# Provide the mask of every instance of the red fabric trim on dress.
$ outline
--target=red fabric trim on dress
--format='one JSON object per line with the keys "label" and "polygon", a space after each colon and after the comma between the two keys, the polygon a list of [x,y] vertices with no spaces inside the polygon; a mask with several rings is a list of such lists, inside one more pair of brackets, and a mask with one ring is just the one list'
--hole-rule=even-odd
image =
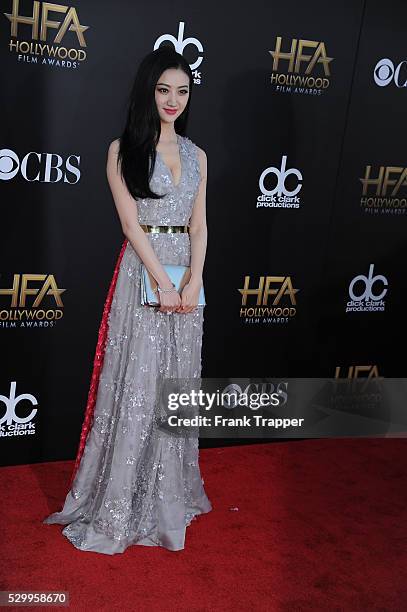
{"label": "red fabric trim on dress", "polygon": [[90,386],[83,424],[80,437],[79,446],[69,487],[70,489],[80,464],[88,435],[93,423],[93,418],[96,401],[100,375],[102,368],[104,359],[108,328],[108,319],[119,272],[120,264],[128,242],[127,238],[123,244],[119,255],[117,261],[109,289],[105,303],[101,322],[98,333],[98,337]]}

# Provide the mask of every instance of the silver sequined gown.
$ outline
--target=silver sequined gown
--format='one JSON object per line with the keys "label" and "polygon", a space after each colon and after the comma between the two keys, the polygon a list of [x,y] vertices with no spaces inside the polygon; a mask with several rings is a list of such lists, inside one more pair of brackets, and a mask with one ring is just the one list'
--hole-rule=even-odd
{"label": "silver sequined gown", "polygon": [[[140,304],[140,259],[128,241],[121,263],[108,321],[108,335],[103,366],[100,376],[93,422],[79,467],[61,512],[51,514],[42,522],[66,525],[62,532],[77,549],[109,554],[122,553],[129,545],[161,546],[174,551],[184,548],[186,528],[196,515],[209,512],[212,507],[205,493],[198,463],[198,437],[179,437],[160,434],[152,427],[157,377],[180,378],[193,378],[201,376],[201,351],[203,328],[203,306],[188,314],[176,313],[168,314]],[[200,169],[196,146],[189,138],[177,135],[183,171],[179,183],[174,185],[171,173],[159,153],[150,183],[154,192],[167,195],[159,200],[139,199],[137,203],[139,223],[156,225],[183,225],[188,224],[200,182]],[[188,233],[147,233],[148,238],[161,263],[190,264],[190,241]]]}

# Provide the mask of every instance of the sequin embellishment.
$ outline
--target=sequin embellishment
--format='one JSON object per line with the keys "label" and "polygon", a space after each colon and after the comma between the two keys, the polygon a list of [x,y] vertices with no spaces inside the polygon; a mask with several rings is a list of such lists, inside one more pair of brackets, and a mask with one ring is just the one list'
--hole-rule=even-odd
{"label": "sequin embellishment", "polygon": [[[161,432],[157,426],[157,391],[160,378],[199,378],[201,371],[201,354],[204,312],[203,306],[188,314],[174,313],[170,315],[140,305],[140,259],[130,243],[125,241],[118,260],[103,314],[86,417],[81,436],[81,447],[71,485],[61,512],[52,514],[45,522],[66,524],[62,532],[76,548],[111,554],[122,552],[131,545],[163,546],[171,550],[183,549],[186,528],[196,516],[210,511],[212,506],[204,490],[198,462],[198,439],[194,437],[180,437]],[[196,145],[189,138],[180,136],[179,141],[183,170],[179,184],[173,184],[164,165],[158,155],[151,182],[152,190],[166,195],[160,200],[137,199],[137,210],[140,223],[156,225],[185,225],[189,221],[201,179]],[[160,262],[189,265],[191,253],[189,233],[165,234],[146,234]]]}

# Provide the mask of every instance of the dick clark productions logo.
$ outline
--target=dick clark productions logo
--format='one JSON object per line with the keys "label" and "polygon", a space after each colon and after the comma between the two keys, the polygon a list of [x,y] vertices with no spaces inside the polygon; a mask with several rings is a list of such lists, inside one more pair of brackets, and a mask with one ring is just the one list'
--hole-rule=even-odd
{"label": "dick clark productions logo", "polygon": [[[257,197],[256,208],[266,207],[275,208],[299,208],[300,204],[300,198],[298,195],[302,187],[302,173],[297,168],[286,168],[287,162],[287,155],[283,155],[281,161],[280,168],[271,166],[265,169],[262,173],[259,179],[259,188],[262,194]],[[265,184],[265,180],[274,182],[271,189],[268,189]],[[287,178],[290,182],[292,189],[288,189]]]}
{"label": "dick clark productions logo", "polygon": [[354,277],[349,286],[349,293],[350,301],[347,302],[346,308],[346,312],[385,311],[385,302],[383,299],[387,292],[388,282],[385,276],[381,275],[374,276],[374,264],[370,264],[369,269],[368,276],[361,274]]}
{"label": "dick clark productions logo", "polygon": [[[203,45],[197,38],[193,37],[183,38],[185,22],[180,21],[178,25],[178,38],[176,38],[171,34],[163,34],[157,38],[154,44],[153,51],[159,48],[163,42],[168,42],[172,43],[175,49],[179,54],[183,55],[185,48],[189,45],[194,45],[197,49],[198,53],[203,53]],[[194,84],[201,84],[201,72],[196,69],[201,65],[204,56],[199,55],[196,60],[190,66],[193,76],[193,80]]]}
{"label": "dick clark productions logo", "polygon": [[10,389],[9,398],[4,395],[0,395],[0,403],[5,404],[5,411],[4,415],[0,416],[0,437],[6,437],[27,435],[31,435],[35,434],[35,425],[32,421],[38,412],[38,408],[33,408],[27,416],[19,416],[16,409],[17,405],[24,400],[28,401],[34,406],[38,405],[37,399],[31,394],[26,393],[16,396],[16,381],[12,381],[10,385]]}

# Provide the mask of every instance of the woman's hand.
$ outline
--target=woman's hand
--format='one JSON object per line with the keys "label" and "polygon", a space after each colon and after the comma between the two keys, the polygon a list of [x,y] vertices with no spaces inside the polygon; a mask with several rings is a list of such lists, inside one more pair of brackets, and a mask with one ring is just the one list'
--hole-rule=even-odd
{"label": "woman's hand", "polygon": [[197,307],[199,299],[199,295],[202,284],[202,279],[191,279],[184,287],[181,293],[181,305],[176,311],[182,313],[188,313],[193,311]]}
{"label": "woman's hand", "polygon": [[174,289],[173,291],[167,292],[161,293],[163,292],[158,292],[160,307],[157,309],[162,312],[173,312],[177,310],[181,303],[181,298],[178,292]]}

